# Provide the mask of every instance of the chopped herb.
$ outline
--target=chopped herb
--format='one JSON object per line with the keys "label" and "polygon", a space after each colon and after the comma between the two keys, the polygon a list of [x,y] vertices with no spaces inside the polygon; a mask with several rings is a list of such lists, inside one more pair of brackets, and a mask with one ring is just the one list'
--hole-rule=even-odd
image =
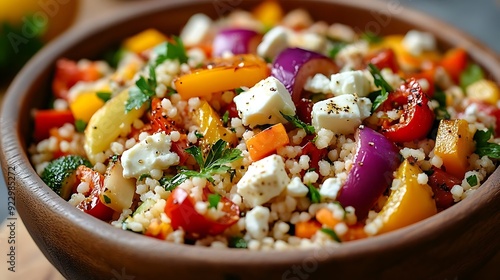
{"label": "chopped herb", "polygon": [[347,43],[343,42],[336,42],[330,50],[328,54],[330,58],[335,59],[335,58],[341,50],[347,46]]}
{"label": "chopped herb", "polygon": [[478,179],[476,175],[472,175],[466,178],[466,179],[469,185],[472,187],[476,186],[478,183]]}
{"label": "chopped herb", "polygon": [[173,87],[169,86],[167,86],[167,95],[170,96],[174,94],[178,93]]}
{"label": "chopped herb", "polygon": [[296,115],[294,116],[285,115],[284,113],[280,112],[283,117],[289,122],[293,124],[295,127],[304,129],[307,134],[314,134],[315,132],[315,130],[313,126],[306,123],[300,120]]}
{"label": "chopped herb", "polygon": [[76,131],[81,133],[85,131],[87,124],[86,122],[80,119],[76,120],[75,121],[75,127]]}
{"label": "chopped herb", "polygon": [[479,130],[477,130],[474,136],[474,140],[476,141],[476,148],[475,153],[477,153],[480,157],[485,156],[496,159],[500,159],[500,145],[498,144],[489,142],[489,138],[490,139],[492,135],[492,131],[490,130],[485,131]]}
{"label": "chopped herb", "polygon": [[235,91],[236,95],[238,95],[243,92],[244,92],[246,91],[242,88],[237,88],[233,91]]}
{"label": "chopped herb", "polygon": [[221,199],[221,196],[218,194],[209,194],[208,196],[209,208],[213,208],[217,209],[219,203]]}
{"label": "chopped herb", "polygon": [[185,48],[182,41],[179,37],[175,36],[173,38],[175,43],[167,42],[159,46],[155,51],[162,53],[158,57],[155,62],[156,65],[159,65],[167,60],[173,60],[178,59],[180,63],[187,63],[188,59]]}
{"label": "chopped herb", "polygon": [[368,31],[361,34],[361,38],[371,44],[374,44],[379,43],[383,40],[382,37],[381,37],[374,33],[369,31]]}
{"label": "chopped herb", "polygon": [[321,196],[318,190],[314,185],[310,184],[307,185],[309,189],[308,196],[312,203],[320,203],[321,201]]}
{"label": "chopped herb", "polygon": [[109,101],[111,99],[112,93],[110,92],[97,92],[96,94],[98,98],[99,98],[105,102]]}
{"label": "chopped herb", "polygon": [[153,66],[150,66],[150,76],[147,80],[142,75],[136,83],[136,86],[131,88],[129,91],[129,99],[127,100],[125,108],[126,112],[129,112],[134,109],[140,109],[144,103],[149,102],[152,97],[156,95],[156,91],[157,83],[155,70]]}
{"label": "chopped herb", "polygon": [[227,148],[227,142],[220,139],[210,148],[210,150],[204,159],[201,149],[196,146],[189,147],[185,151],[193,156],[200,167],[200,171],[188,170],[181,170],[165,184],[166,190],[172,190],[180,184],[181,184],[186,180],[193,177],[198,177],[205,178],[211,182],[213,181],[212,176],[216,174],[227,173],[232,169],[226,164],[228,164],[242,158],[241,154],[241,150],[237,149]]}
{"label": "chopped herb", "polygon": [[104,55],[104,60],[113,68],[117,68],[117,67],[119,63],[123,58],[127,52],[126,49],[122,48],[118,48],[107,52]]}
{"label": "chopped herb", "polygon": [[229,111],[225,111],[224,115],[222,117],[222,121],[224,125],[228,125],[227,124],[229,120]]}
{"label": "chopped herb", "polygon": [[236,236],[234,236],[228,239],[228,245],[230,248],[245,249],[248,247],[247,241],[242,237]]}
{"label": "chopped herb", "polygon": [[433,175],[435,171],[432,169],[430,169],[423,172],[429,177]]}
{"label": "chopped herb", "polygon": [[434,94],[433,99],[437,101],[439,105],[434,111],[437,119],[440,120],[444,119],[449,120],[451,117],[448,111],[447,112],[446,101],[446,95],[443,91],[439,90],[435,90],[437,91]]}
{"label": "chopped herb", "polygon": [[138,181],[142,181],[146,179],[147,178],[151,178],[151,175],[146,173],[145,174],[141,174],[139,178],[138,177]]}
{"label": "chopped herb", "polygon": [[205,136],[197,131],[194,132],[194,133],[197,138],[197,139],[201,139]]}
{"label": "chopped herb", "polygon": [[374,82],[376,86],[381,88],[381,90],[379,91],[373,92],[370,94],[370,98],[373,98],[372,103],[373,101],[372,110],[373,111],[375,111],[383,102],[387,100],[389,92],[393,92],[393,89],[385,80],[382,75],[380,71],[376,66],[371,63],[369,63],[368,68],[374,79]]}
{"label": "chopped herb", "polygon": [[111,162],[116,163],[118,161],[119,157],[119,155],[115,154],[110,157]]}
{"label": "chopped herb", "polygon": [[328,235],[334,240],[337,242],[341,243],[341,240],[333,229],[327,228],[321,228],[320,230],[324,233]]}
{"label": "chopped herb", "polygon": [[466,68],[461,74],[459,79],[460,85],[464,90],[470,85],[484,78],[484,73],[480,66],[476,64],[469,64]]}
{"label": "chopped herb", "polygon": [[110,204],[111,203],[111,199],[106,195],[103,195],[104,200],[105,204]]}
{"label": "chopped herb", "polygon": [[317,169],[315,168],[310,168],[306,170],[306,173],[315,171]]}

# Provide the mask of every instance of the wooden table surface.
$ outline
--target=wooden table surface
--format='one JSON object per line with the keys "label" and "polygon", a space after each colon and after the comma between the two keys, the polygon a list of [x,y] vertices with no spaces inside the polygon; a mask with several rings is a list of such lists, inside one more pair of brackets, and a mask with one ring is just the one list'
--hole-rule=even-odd
{"label": "wooden table surface", "polygon": [[[9,220],[4,221],[0,227],[0,251],[3,257],[0,263],[0,279],[5,280],[15,279],[46,280],[58,280],[64,278],[48,261],[37,247],[24,226],[21,220],[17,217],[15,230],[16,238],[16,272],[12,272],[8,270],[8,264],[5,260],[9,250],[8,238],[10,234],[10,230],[8,226]],[[112,10],[115,14],[122,8],[127,5],[135,5],[134,1],[104,0],[80,0],[81,4],[80,11],[75,24],[83,24],[87,21],[102,17]],[[493,259],[486,262],[484,268],[479,271],[471,278],[476,279],[500,279],[500,252]],[[0,86],[0,104],[5,90],[5,86]]]}

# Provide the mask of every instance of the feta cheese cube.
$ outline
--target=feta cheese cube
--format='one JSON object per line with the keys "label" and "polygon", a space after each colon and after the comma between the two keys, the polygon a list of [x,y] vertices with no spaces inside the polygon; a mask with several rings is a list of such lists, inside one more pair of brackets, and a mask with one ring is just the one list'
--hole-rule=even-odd
{"label": "feta cheese cube", "polygon": [[269,58],[274,58],[283,50],[288,47],[288,32],[286,28],[281,26],[277,26],[268,31],[263,37],[261,42],[257,48],[257,54],[262,57]]}
{"label": "feta cheese cube", "polygon": [[241,195],[245,204],[251,207],[259,206],[269,201],[280,194],[287,186],[291,182],[285,170],[285,164],[282,157],[277,155],[272,155],[258,161],[252,163],[245,174],[237,184],[237,193]]}
{"label": "feta cheese cube", "polygon": [[242,120],[243,125],[247,125],[251,127],[258,125],[282,123],[288,122],[283,117],[280,112],[282,112],[287,115],[295,115],[296,108],[288,91],[281,82],[274,77],[268,77],[258,83],[247,91],[240,94],[234,98],[238,113]]}
{"label": "feta cheese cube", "polygon": [[362,121],[370,115],[372,103],[367,97],[361,97],[361,98],[351,94],[345,94],[322,101],[318,102],[313,105],[312,116],[312,124],[318,132],[322,128],[330,130],[337,134],[349,134],[354,133],[355,129],[360,125]]}
{"label": "feta cheese cube", "polygon": [[414,30],[410,30],[404,37],[402,42],[403,46],[407,51],[416,56],[421,55],[425,51],[432,51],[436,49],[436,42],[435,37],[431,33]]}
{"label": "feta cheese cube", "polygon": [[181,29],[180,37],[182,40],[184,45],[187,47],[198,45],[206,38],[210,31],[210,26],[212,26],[212,19],[206,15],[202,13],[198,13],[193,15],[188,21],[182,30]]}
{"label": "feta cheese cube", "polygon": [[268,207],[257,206],[251,210],[246,214],[245,221],[245,225],[246,229],[250,236],[254,239],[260,240],[264,238],[268,235],[269,229],[269,223],[270,211]]}
{"label": "feta cheese cube", "polygon": [[287,186],[286,189],[287,195],[288,195],[292,197],[305,197],[309,191],[307,187],[304,185],[299,177],[294,177]]}
{"label": "feta cheese cube", "polygon": [[315,93],[331,94],[333,93],[330,86],[330,79],[324,75],[319,73],[310,78],[308,78],[304,87],[305,90]]}
{"label": "feta cheese cube", "polygon": [[123,176],[126,178],[138,178],[143,174],[148,174],[152,170],[163,170],[168,168],[171,166],[179,164],[179,156],[175,153],[170,151],[171,145],[171,139],[164,132],[160,132],[147,137],[143,140],[128,150],[123,153],[121,159],[123,167]]}
{"label": "feta cheese cube", "polygon": [[342,186],[342,181],[338,178],[327,178],[323,183],[320,188],[319,192],[322,198],[326,198],[330,199],[335,200],[339,191]]}
{"label": "feta cheese cube", "polygon": [[351,94],[357,94],[358,96],[365,97],[369,94],[370,90],[370,85],[369,81],[361,70],[357,70],[355,71],[350,71],[334,74],[331,76],[331,80],[329,85],[331,91],[334,95]]}

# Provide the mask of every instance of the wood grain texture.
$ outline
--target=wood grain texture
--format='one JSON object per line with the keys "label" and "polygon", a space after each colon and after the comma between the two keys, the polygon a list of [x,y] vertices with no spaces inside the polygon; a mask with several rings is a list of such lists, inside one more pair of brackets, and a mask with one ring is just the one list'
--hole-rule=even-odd
{"label": "wood grain texture", "polygon": [[[146,28],[153,26],[168,34],[177,32],[182,24],[195,12],[204,12],[215,18],[220,15],[214,7],[214,1],[156,1],[122,10],[119,14],[113,14],[101,21],[81,26],[38,55],[14,82],[10,90],[17,93],[8,96],[1,113],[3,120],[0,132],[1,159],[4,172],[7,166],[16,166],[18,209],[27,229],[48,260],[68,279],[109,279],[123,274],[140,279],[152,279],[160,275],[174,275],[178,279],[307,279],[355,278],[382,279],[461,279],[465,276],[471,276],[500,250],[500,170],[496,171],[475,194],[450,209],[411,226],[373,238],[347,243],[337,248],[329,247],[313,250],[278,252],[251,252],[235,250],[218,250],[171,244],[114,228],[71,207],[44,185],[29,163],[26,154],[31,127],[28,111],[32,108],[43,106],[48,99],[48,94],[39,99],[41,89],[46,89],[54,61],[61,56],[77,59],[83,57],[96,57],[101,51]],[[401,7],[392,14],[387,4],[376,1],[344,1],[287,1],[282,3],[287,10],[305,5],[315,19],[348,24],[361,29],[378,24],[381,34],[403,33],[412,28],[434,32],[442,47],[457,45],[467,48],[472,58],[483,66],[495,81],[500,82],[500,64],[498,57],[457,30],[431,18]],[[248,8],[256,4],[251,1],[242,1],[237,8]],[[488,271],[486,277],[495,277],[498,271]],[[385,21],[379,20],[382,12],[387,12]],[[194,6],[186,7],[186,2],[197,2]]]}

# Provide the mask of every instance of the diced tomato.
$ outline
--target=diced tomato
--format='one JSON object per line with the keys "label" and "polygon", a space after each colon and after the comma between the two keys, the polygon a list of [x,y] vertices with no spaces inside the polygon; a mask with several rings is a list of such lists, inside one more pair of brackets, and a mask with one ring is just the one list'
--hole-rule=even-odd
{"label": "diced tomato", "polygon": [[104,176],[88,167],[81,165],[77,170],[77,182],[76,187],[81,182],[85,182],[89,184],[90,189],[90,193],[81,203],[77,205],[77,208],[101,220],[106,221],[110,220],[115,211],[106,206],[100,199],[100,195],[104,190]]}
{"label": "diced tomato", "polygon": [[500,110],[498,107],[482,102],[476,102],[477,105],[480,111],[488,114],[496,119],[495,126],[495,137],[496,137],[500,136]]}
{"label": "diced tomato", "polygon": [[454,185],[461,185],[461,180],[447,173],[441,169],[433,166],[432,171],[433,173],[429,176],[428,183],[431,187],[433,191],[434,195],[434,199],[436,203],[437,210],[443,210],[453,205],[454,201],[453,197],[450,191]]}
{"label": "diced tomato", "polygon": [[47,110],[36,110],[34,118],[35,126],[35,130],[34,135],[35,141],[40,141],[49,137],[50,135],[50,130],[53,128],[58,128],[62,126],[66,123],[74,124],[75,120],[71,111],[69,110],[57,110],[49,109]]}
{"label": "diced tomato", "polygon": [[416,73],[412,73],[408,75],[408,78],[413,78],[418,81],[420,79],[424,79],[428,82],[429,86],[428,90],[423,92],[426,93],[429,98],[432,98],[434,94],[435,90],[435,69],[437,68],[432,67],[431,68],[423,70],[423,71]]}
{"label": "diced tomato", "polygon": [[390,140],[396,142],[406,142],[424,138],[428,134],[432,127],[435,118],[432,110],[428,105],[429,98],[422,90],[418,82],[412,78],[393,93],[389,93],[389,97],[379,108],[379,110],[389,111],[393,109],[398,109],[403,111],[402,116],[395,122],[384,120],[382,122],[381,132]]}
{"label": "diced tomato", "polygon": [[57,60],[56,67],[55,76],[52,85],[52,87],[54,94],[57,98],[67,99],[68,92],[70,88],[80,81],[93,81],[98,80],[102,76],[97,67],[95,63],[89,63],[85,68],[80,68],[76,62],[65,58]]}
{"label": "diced tomato", "polygon": [[238,112],[236,105],[234,101],[230,101],[232,102],[225,106],[221,112],[222,113],[221,115],[225,114],[226,110],[228,113],[229,118],[235,118],[239,117]]}
{"label": "diced tomato", "polygon": [[398,73],[399,69],[399,66],[394,52],[392,48],[387,48],[379,51],[368,57],[368,62],[374,64],[378,69],[382,69],[387,68],[391,69],[393,73]]}
{"label": "diced tomato", "polygon": [[311,123],[311,115],[313,106],[313,102],[310,99],[306,98],[301,98],[297,103],[296,105],[297,117],[302,121],[309,124]]}
{"label": "diced tomato", "polygon": [[223,196],[220,201],[224,204],[222,210],[226,214],[215,221],[210,219],[207,217],[198,213],[194,208],[195,202],[184,189],[177,187],[171,194],[167,200],[165,208],[165,212],[171,220],[171,225],[175,230],[181,228],[185,231],[188,238],[198,238],[202,236],[220,234],[226,229],[237,222],[239,219],[239,207]]}
{"label": "diced tomato", "polygon": [[309,163],[310,168],[315,168],[316,172],[320,173],[319,172],[318,170],[319,168],[319,161],[323,159],[327,154],[328,153],[327,149],[318,149],[314,143],[309,141],[302,148],[301,156],[302,155],[308,155],[310,159],[310,165]]}

